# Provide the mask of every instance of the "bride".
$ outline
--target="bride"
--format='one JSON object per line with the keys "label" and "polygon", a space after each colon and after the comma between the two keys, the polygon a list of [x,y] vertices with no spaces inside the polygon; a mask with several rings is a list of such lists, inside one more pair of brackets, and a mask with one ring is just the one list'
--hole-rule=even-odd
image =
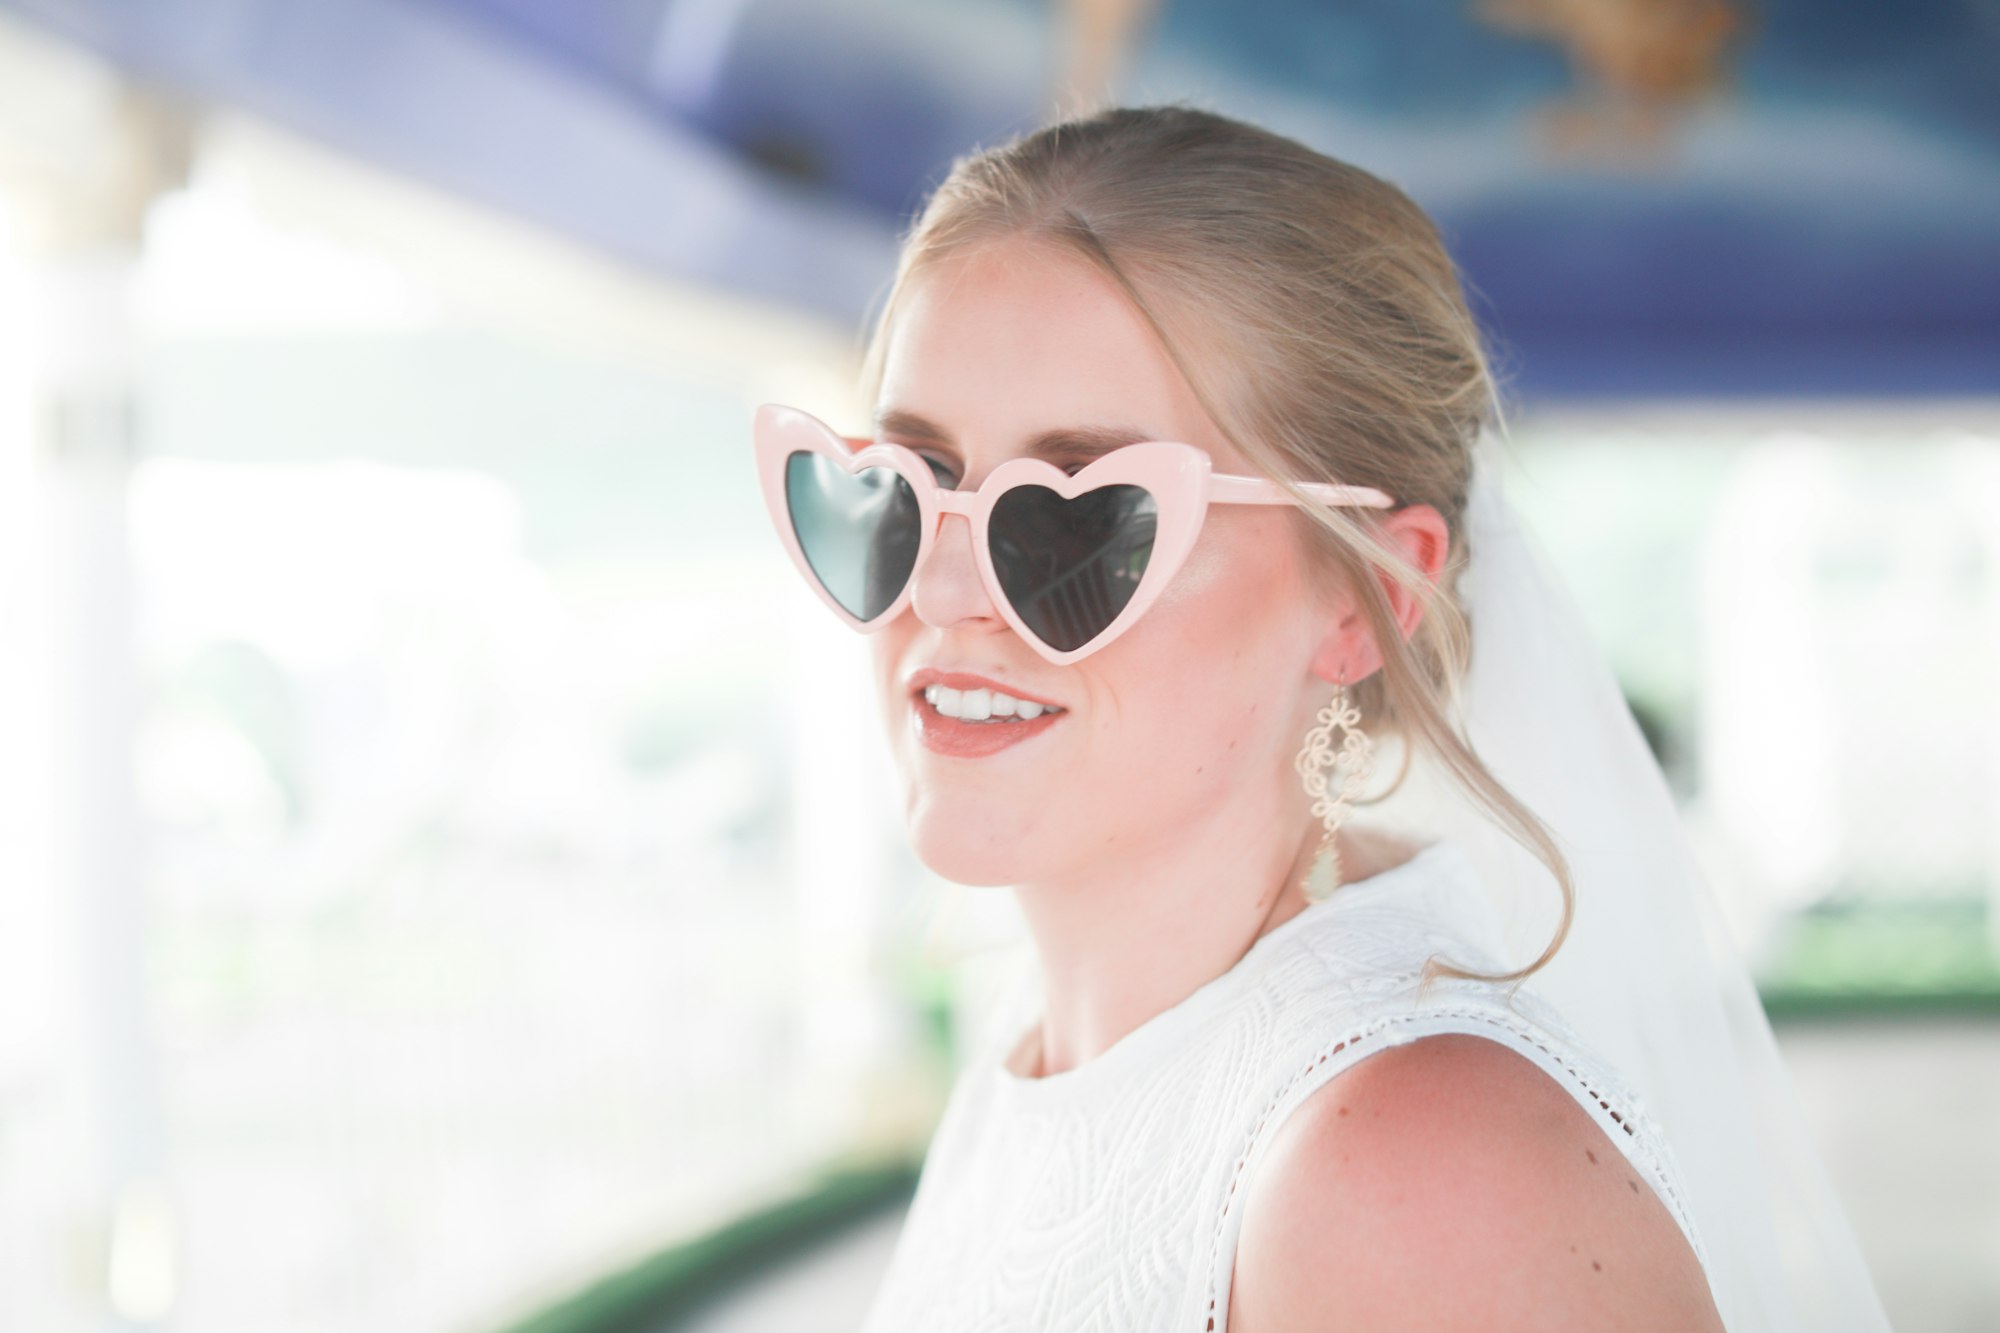
{"label": "bride", "polygon": [[1802,1130],[1788,1120],[1783,1073],[1741,966],[1703,923],[1707,900],[1659,778],[1601,662],[1512,523],[1493,471],[1497,392],[1450,262],[1429,219],[1393,185],[1286,139],[1213,114],[1173,107],[1117,110],[1056,126],[960,162],[912,229],[869,356],[877,411],[871,440],[847,440],[803,412],[770,405],[756,418],[757,465],[779,534],[817,594],[870,640],[910,835],[921,860],[950,881],[1012,888],[1032,938],[1035,968],[955,1084],[867,1330],[900,1330],[1881,1329],[1887,1324]]}

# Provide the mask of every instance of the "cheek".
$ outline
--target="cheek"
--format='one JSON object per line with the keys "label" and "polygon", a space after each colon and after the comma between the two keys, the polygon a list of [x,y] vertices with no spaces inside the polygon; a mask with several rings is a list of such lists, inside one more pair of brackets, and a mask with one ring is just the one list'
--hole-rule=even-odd
{"label": "cheek", "polygon": [[1119,713],[1121,726],[1137,725],[1155,740],[1133,748],[1158,756],[1163,748],[1186,754],[1204,772],[1237,770],[1275,743],[1310,668],[1310,647],[1299,610],[1303,604],[1293,564],[1266,544],[1207,539],[1205,534],[1158,602],[1110,651],[1125,650],[1130,666],[1117,674],[1129,682]]}
{"label": "cheek", "polygon": [[1277,513],[1240,513],[1235,506],[1211,508],[1202,531],[1174,577],[1154,605],[1153,612],[1221,623],[1229,621],[1254,633],[1258,622],[1287,606],[1296,609],[1302,595],[1299,579],[1301,568],[1294,534]]}
{"label": "cheek", "polygon": [[1179,638],[1192,660],[1208,663],[1252,663],[1255,659],[1269,658],[1296,637],[1303,594],[1298,581],[1298,567],[1290,550],[1275,538],[1275,525],[1230,526],[1212,521],[1148,615]]}
{"label": "cheek", "polygon": [[904,758],[903,747],[909,740],[907,704],[901,687],[899,673],[906,664],[905,654],[913,631],[908,623],[913,617],[907,610],[887,626],[868,636],[871,666],[877,697],[878,720],[886,729],[891,754],[900,764]]}
{"label": "cheek", "polygon": [[1216,544],[1204,538],[1198,540],[1172,581],[1163,591],[1153,607],[1153,613],[1171,615],[1178,609],[1196,607],[1213,594],[1218,584],[1226,582],[1231,572],[1229,553],[1218,549]]}

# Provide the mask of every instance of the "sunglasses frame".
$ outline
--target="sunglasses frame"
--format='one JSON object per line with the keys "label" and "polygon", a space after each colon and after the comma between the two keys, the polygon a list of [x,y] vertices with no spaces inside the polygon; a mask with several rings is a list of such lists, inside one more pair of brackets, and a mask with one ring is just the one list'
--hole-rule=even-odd
{"label": "sunglasses frame", "polygon": [[[988,597],[1012,629],[1052,664],[1066,665],[1096,652],[1120,636],[1156,601],[1178,572],[1198,536],[1210,504],[1290,505],[1297,502],[1279,484],[1266,478],[1215,473],[1209,453],[1195,445],[1171,441],[1145,441],[1122,446],[1096,458],[1073,475],[1042,459],[1010,458],[992,470],[975,491],[940,487],[929,465],[909,447],[842,436],[825,423],[798,409],[767,403],[755,411],[753,438],[761,487],[770,515],[790,556],[814,592],[848,625],[863,633],[878,631],[908,607],[918,575],[932,552],[943,514],[959,514],[969,522],[977,570]],[[1130,600],[1101,632],[1074,650],[1056,650],[1028,628],[1009,600],[992,563],[988,522],[995,505],[1008,490],[1030,485],[1046,487],[1067,500],[1103,486],[1139,486],[1155,499],[1156,535],[1144,570]],[[822,585],[799,540],[787,501],[785,470],[790,456],[803,452],[828,457],[852,476],[872,467],[888,467],[907,481],[920,509],[919,547],[907,579],[891,606],[869,621],[854,616]],[[1390,496],[1370,487],[1306,481],[1300,488],[1329,504],[1389,509],[1397,506]]]}

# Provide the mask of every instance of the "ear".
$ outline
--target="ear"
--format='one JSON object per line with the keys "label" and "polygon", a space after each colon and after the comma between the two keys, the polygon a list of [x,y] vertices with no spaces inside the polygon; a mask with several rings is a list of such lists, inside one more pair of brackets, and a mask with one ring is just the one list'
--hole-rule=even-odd
{"label": "ear", "polygon": [[[1312,673],[1330,684],[1343,679],[1351,686],[1381,668],[1383,657],[1352,589],[1343,589],[1332,605],[1329,622],[1312,658]],[[1397,550],[1435,586],[1449,555],[1449,527],[1433,506],[1413,503],[1385,516],[1378,522],[1377,531],[1386,543]],[[1371,571],[1388,600],[1403,640],[1407,640],[1421,622],[1423,609],[1416,596],[1384,571]]]}

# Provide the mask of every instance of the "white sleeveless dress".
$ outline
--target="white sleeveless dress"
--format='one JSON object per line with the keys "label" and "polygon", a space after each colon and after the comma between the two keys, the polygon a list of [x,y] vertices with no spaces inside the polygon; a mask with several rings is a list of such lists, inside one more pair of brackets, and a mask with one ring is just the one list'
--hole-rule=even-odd
{"label": "white sleeveless dress", "polygon": [[1225,1329],[1242,1197],[1278,1127],[1311,1093],[1370,1053],[1436,1033],[1469,1033],[1496,1040],[1533,1061],[1571,1094],[1661,1198],[1707,1269],[1668,1145],[1635,1098],[1526,985],[1509,999],[1499,985],[1443,977],[1419,1000],[1417,974],[1433,952],[1477,970],[1494,971],[1496,928],[1471,866],[1454,844],[1438,841],[1399,866],[1347,885],[1263,935],[1229,971],[1147,1021],[1082,1066],[1041,1078],[1023,1078],[1004,1065],[1039,1020],[1039,986],[1021,985],[952,1088],[887,1271],[862,1333],[972,1333],[1005,1330],[1153,1333]]}

